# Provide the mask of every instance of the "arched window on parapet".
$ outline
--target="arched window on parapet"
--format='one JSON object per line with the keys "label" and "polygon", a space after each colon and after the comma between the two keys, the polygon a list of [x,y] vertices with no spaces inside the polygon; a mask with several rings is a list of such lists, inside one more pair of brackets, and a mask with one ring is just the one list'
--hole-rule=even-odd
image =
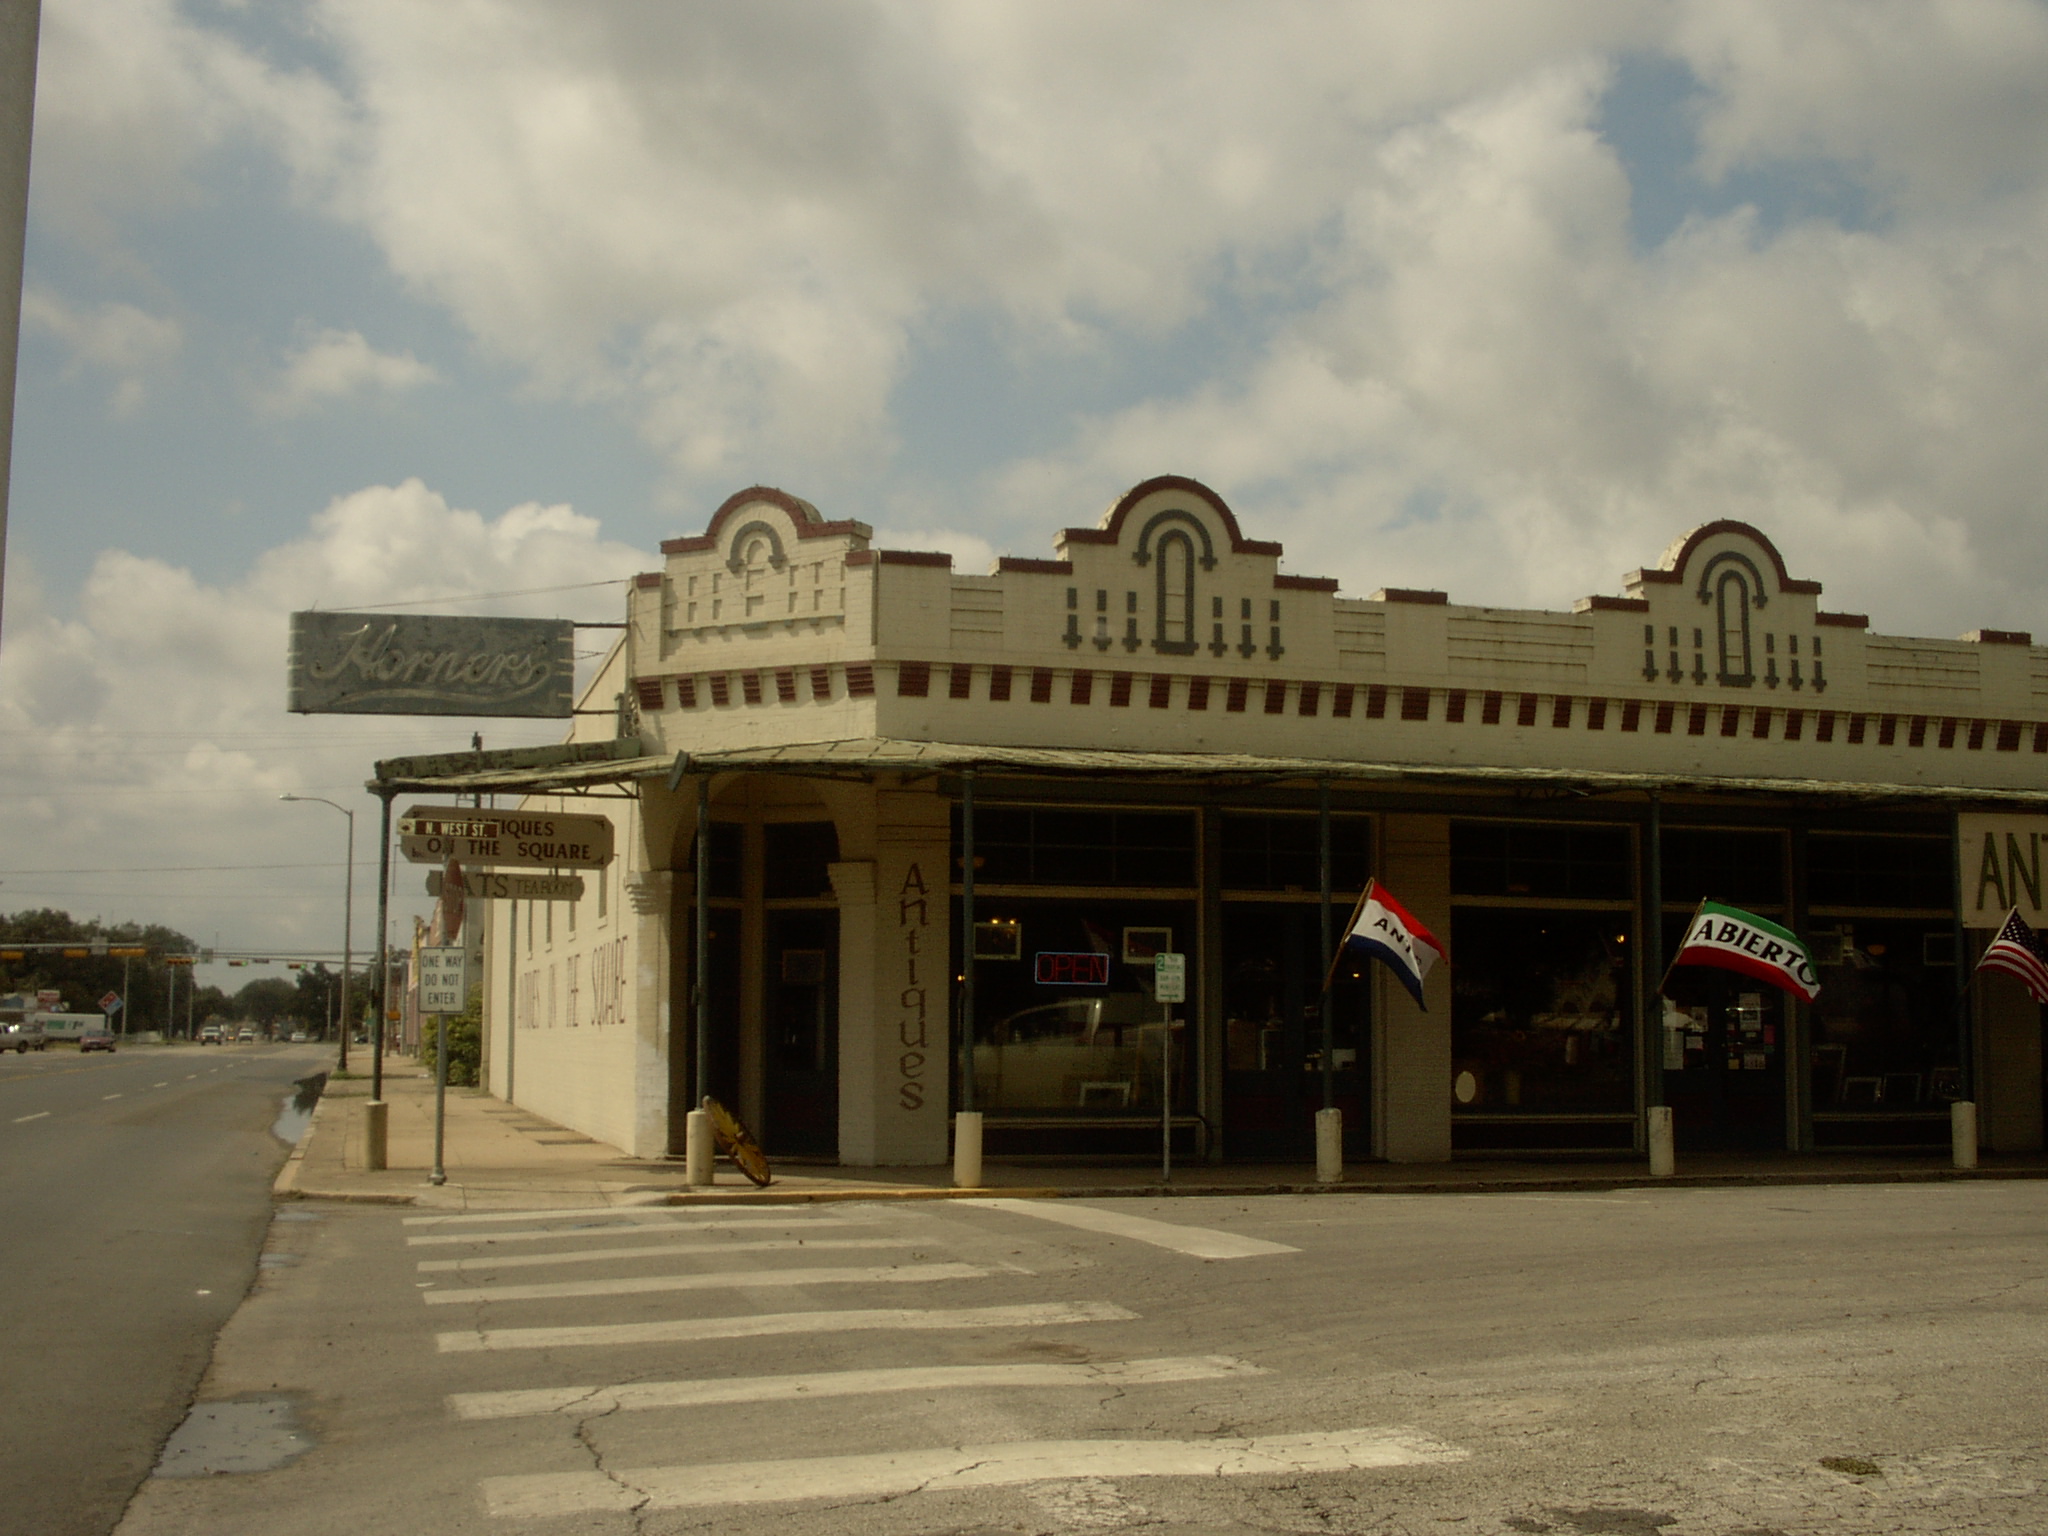
{"label": "arched window on parapet", "polygon": [[1751,659],[1750,612],[1753,598],[1746,573],[1736,568],[1725,568],[1718,575],[1714,587],[1718,640],[1719,682],[1724,685],[1748,686],[1755,680]]}
{"label": "arched window on parapet", "polygon": [[1196,553],[1193,539],[1185,531],[1173,529],[1160,534],[1154,549],[1157,618],[1154,645],[1156,651],[1175,654],[1192,654],[1197,648],[1195,622],[1196,598],[1195,585]]}

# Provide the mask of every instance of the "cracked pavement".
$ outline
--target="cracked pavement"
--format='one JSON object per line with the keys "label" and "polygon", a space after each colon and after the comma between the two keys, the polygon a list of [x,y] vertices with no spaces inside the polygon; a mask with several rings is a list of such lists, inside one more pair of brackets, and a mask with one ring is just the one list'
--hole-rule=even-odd
{"label": "cracked pavement", "polygon": [[[712,1210],[673,1211],[640,1226],[593,1219],[504,1222],[526,1236],[449,1245],[407,1246],[421,1230],[390,1210],[340,1206],[273,1230],[268,1247],[299,1262],[265,1269],[221,1339],[200,1401],[260,1392],[297,1394],[314,1449],[270,1473],[146,1483],[120,1528],[122,1536],[311,1536],[393,1530],[545,1536],[568,1532],[903,1536],[1120,1530],[1238,1536],[1270,1532],[1600,1536],[1879,1536],[2047,1531],[2048,1183],[1812,1186],[1790,1208],[1776,1189],[1648,1189],[1615,1193],[1103,1200],[1091,1206],[1284,1243],[1300,1251],[1218,1261],[1005,1212],[927,1203],[832,1208],[900,1244],[881,1264],[977,1266],[984,1274],[930,1280],[466,1301],[445,1310],[420,1301],[441,1280],[475,1285],[502,1255],[565,1255],[560,1274],[593,1280],[834,1265],[797,1207],[729,1219]],[[651,1344],[442,1351],[435,1339],[458,1321],[468,1333],[805,1311],[1050,1305],[1110,1302],[1132,1317],[1028,1326],[833,1330]],[[990,1375],[806,1401],[801,1381],[772,1400],[626,1407],[613,1387],[830,1373],[1028,1366],[1088,1368],[1012,1386]],[[1446,1452],[1358,1456],[1343,1470],[1238,1471],[1272,1444],[1341,1431]],[[1102,1467],[1079,1452],[1103,1445],[1209,1447],[1210,1473]],[[458,1418],[449,1397],[548,1389],[553,1406],[518,1416]],[[1141,1380],[1110,1374],[1115,1362],[1222,1357],[1258,1368]],[[732,1501],[679,1505],[714,1480]],[[420,1272],[421,1258],[461,1258],[459,1270]],[[656,1254],[681,1231],[702,1247]]]}

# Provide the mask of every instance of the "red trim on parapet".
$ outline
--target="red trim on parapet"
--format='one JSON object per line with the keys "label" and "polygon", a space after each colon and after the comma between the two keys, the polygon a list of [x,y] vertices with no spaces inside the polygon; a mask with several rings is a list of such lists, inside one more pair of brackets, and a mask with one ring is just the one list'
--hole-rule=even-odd
{"label": "red trim on parapet", "polygon": [[1869,615],[1861,614],[1816,611],[1814,622],[1818,626],[1838,627],[1862,630],[1869,628]]}
{"label": "red trim on parapet", "polygon": [[1600,611],[1647,613],[1650,607],[1648,599],[1620,597],[1597,594],[1580,599],[1574,606],[1577,612]]}
{"label": "red trim on parapet", "polygon": [[1372,594],[1371,600],[1384,603],[1400,603],[1424,605],[1444,605],[1448,603],[1447,592],[1417,589],[1384,588]]}
{"label": "red trim on parapet", "polygon": [[1276,590],[1297,590],[1335,593],[1339,588],[1338,579],[1279,574],[1275,574],[1273,585]]}
{"label": "red trim on parapet", "polygon": [[1978,629],[1967,633],[1961,638],[1975,643],[2023,646],[2032,646],[2031,632]]}
{"label": "red trim on parapet", "polygon": [[1818,595],[1823,588],[1819,582],[1790,578],[1781,555],[1770,539],[1754,526],[1738,520],[1724,519],[1701,525],[1688,535],[1668,566],[1640,569],[1627,578],[1630,583],[1657,584],[1679,584],[1683,579],[1681,572],[1695,551],[1707,539],[1720,534],[1739,534],[1754,540],[1769,554],[1783,593]]}
{"label": "red trim on parapet", "polygon": [[777,488],[757,485],[738,492],[726,499],[713,514],[704,534],[662,541],[660,548],[663,554],[690,553],[716,549],[726,521],[743,506],[763,502],[776,506],[791,517],[797,538],[804,539],[850,534],[867,537],[871,530],[855,520],[825,521],[814,506]]}
{"label": "red trim on parapet", "polygon": [[650,589],[659,588],[665,579],[662,572],[644,572],[636,574],[633,580],[636,589]]}
{"label": "red trim on parapet", "polygon": [[1003,556],[997,560],[998,573],[1014,572],[1036,574],[1073,575],[1074,569],[1072,561]]}

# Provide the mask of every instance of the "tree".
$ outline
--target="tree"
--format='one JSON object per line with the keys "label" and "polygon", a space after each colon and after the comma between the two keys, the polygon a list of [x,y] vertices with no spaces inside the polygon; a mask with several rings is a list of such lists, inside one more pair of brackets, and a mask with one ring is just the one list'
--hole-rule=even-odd
{"label": "tree", "polygon": [[280,1020],[294,1017],[293,1010],[298,998],[298,990],[293,983],[275,977],[264,977],[249,982],[235,994],[227,1009],[233,1017],[255,1023],[269,1029]]}
{"label": "tree", "polygon": [[[482,988],[478,985],[470,990],[464,1012],[447,1017],[449,1059],[447,1082],[453,1086],[475,1087],[480,1084],[482,1051]],[[422,1023],[420,1060],[432,1070],[436,1064],[438,1048],[438,1026],[444,1021],[438,1016],[431,1016]]]}
{"label": "tree", "polygon": [[[89,946],[100,940],[113,947],[147,946],[149,957],[130,960],[104,955],[70,959],[53,952],[28,952],[19,962],[0,962],[0,991],[58,990],[62,996],[62,1012],[100,1012],[98,999],[110,991],[120,993],[127,975],[127,1030],[167,1029],[168,968],[162,961],[166,954],[192,954],[196,948],[189,936],[160,924],[114,923],[77,919],[58,909],[40,908],[0,917],[0,943],[59,943]],[[179,1023],[185,1016],[185,990],[191,979],[189,970],[179,976],[177,1009]]]}

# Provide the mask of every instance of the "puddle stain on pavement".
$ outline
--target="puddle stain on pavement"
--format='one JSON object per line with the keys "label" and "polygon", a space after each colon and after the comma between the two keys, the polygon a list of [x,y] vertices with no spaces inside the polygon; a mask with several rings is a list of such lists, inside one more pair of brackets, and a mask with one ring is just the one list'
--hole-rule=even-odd
{"label": "puddle stain on pavement", "polygon": [[196,1403],[183,1423],[171,1435],[153,1475],[162,1478],[182,1478],[269,1471],[283,1466],[314,1447],[313,1439],[298,1423],[298,1408],[292,1398],[278,1394]]}
{"label": "puddle stain on pavement", "polygon": [[295,1082],[295,1091],[285,1098],[281,1111],[271,1127],[272,1134],[290,1145],[296,1145],[306,1133],[329,1075],[322,1072]]}

